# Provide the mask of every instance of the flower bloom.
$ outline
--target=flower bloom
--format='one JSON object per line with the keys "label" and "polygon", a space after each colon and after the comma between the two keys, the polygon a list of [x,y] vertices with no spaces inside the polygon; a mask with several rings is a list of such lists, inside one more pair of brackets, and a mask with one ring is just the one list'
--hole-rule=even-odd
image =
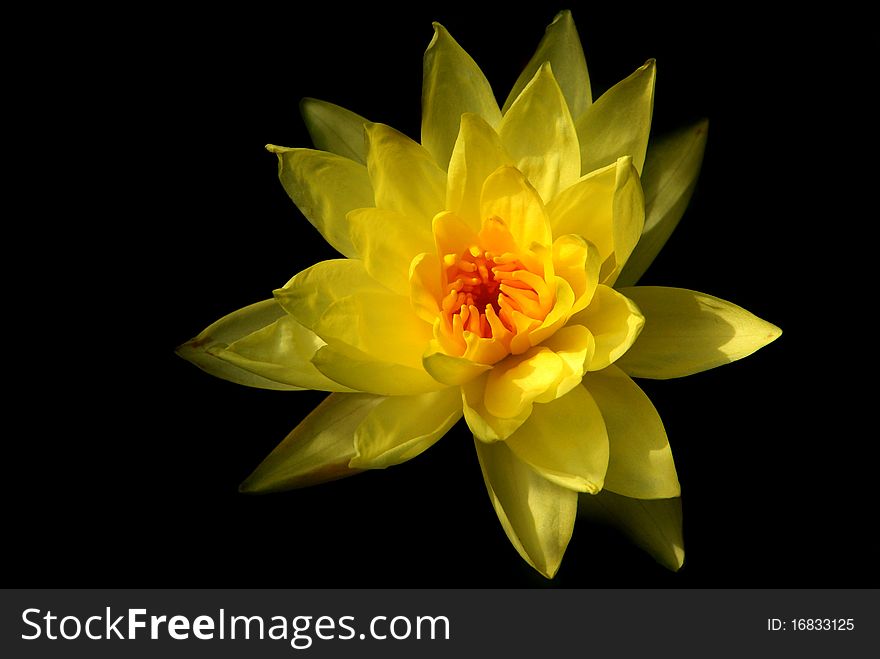
{"label": "flower bloom", "polygon": [[[695,183],[705,142],[705,121],[658,142],[646,159],[656,66],[652,60],[593,102],[584,55],[569,12],[557,16],[501,109],[479,67],[439,24],[425,55],[421,142],[329,103],[306,98],[301,108],[317,149],[268,146],[278,157],[281,183],[303,214],[344,258],[321,262],[295,275],[273,298],[227,315],[180,349],[181,354],[212,374],[247,385],[275,389],[315,389],[334,392],[287,437],[242,486],[243,491],[267,491],[298,487],[404,462],[427,449],[463,417],[471,431],[489,495],[506,534],[523,559],[547,577],[555,575],[572,532],[580,493],[613,492],[634,529],[641,514],[669,520],[677,534],[675,512],[626,512],[626,499],[661,500],[679,497],[680,490],[668,440],[656,410],[630,376],[660,379],[687,375],[744,357],[776,338],[781,331],[735,305],[702,293],[672,288],[631,286],[650,264],[683,213]],[[674,569],[681,565],[680,539],[671,558],[659,556]]]}

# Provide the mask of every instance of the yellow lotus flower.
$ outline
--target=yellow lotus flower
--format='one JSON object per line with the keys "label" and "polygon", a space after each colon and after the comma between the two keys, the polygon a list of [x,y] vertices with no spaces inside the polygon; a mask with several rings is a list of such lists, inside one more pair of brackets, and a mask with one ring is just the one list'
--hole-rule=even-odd
{"label": "yellow lotus flower", "polygon": [[225,316],[179,350],[182,355],[208,372],[242,384],[273,389],[316,389],[332,392],[241,485],[246,493],[294,488],[405,462],[437,441],[463,416],[472,433],[489,496],[506,534],[523,559],[548,578],[556,573],[572,532],[580,493],[614,492],[606,504],[636,530],[642,518],[669,526],[673,548],[652,546],[662,561],[676,570],[681,564],[680,511],[648,504],[628,509],[625,501],[678,498],[680,490],[667,437],[655,408],[630,376],[661,379],[687,375],[744,357],[778,337],[781,331],[729,302],[684,289],[632,286],[654,258],[684,211],[696,180],[706,136],[705,121],[663,140],[645,157],[653,105],[655,65],[651,60],[593,102],[581,44],[569,12],[556,17],[501,109],[479,67],[439,24],[425,55],[421,142],[329,103],[306,98],[301,108],[317,149],[268,146],[278,156],[281,184],[304,215],[344,258],[321,262],[292,277],[273,297]]}

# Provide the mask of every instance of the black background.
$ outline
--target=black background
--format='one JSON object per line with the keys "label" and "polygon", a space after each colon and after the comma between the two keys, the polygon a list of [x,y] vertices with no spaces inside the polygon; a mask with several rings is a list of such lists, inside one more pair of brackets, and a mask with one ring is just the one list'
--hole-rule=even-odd
{"label": "black background", "polygon": [[[709,116],[708,148],[698,190],[680,227],[641,283],[694,288],[735,302],[784,329],[783,338],[746,360],[683,380],[641,383],[660,411],[672,443],[683,491],[686,561],[679,574],[668,572],[612,530],[579,522],[556,580],[544,580],[521,560],[503,533],[489,502],[467,428],[460,424],[432,449],[405,465],[299,491],[258,497],[237,494],[237,485],[324,394],[252,390],[214,379],[173,355],[173,349],[227,312],[267,297],[297,271],[334,254],[291,204],[276,178],[276,159],[263,144],[310,145],[296,105],[304,95],[332,101],[419,138],[421,56],[432,36],[431,20],[440,20],[481,66],[501,102],[560,6],[500,3],[354,10],[329,3],[312,8],[175,10],[100,16],[112,28],[96,30],[97,17],[80,15],[53,61],[54,104],[46,117],[64,125],[65,141],[42,149],[41,189],[31,208],[53,201],[53,221],[37,224],[45,260],[32,269],[42,316],[10,324],[25,359],[21,392],[10,400],[27,422],[13,432],[5,468],[10,478],[6,543],[18,586],[419,587],[854,587],[878,585],[870,482],[858,475],[877,439],[856,421],[860,386],[842,368],[859,333],[850,311],[830,285],[847,265],[834,229],[847,220],[827,197],[816,112],[827,44],[803,28],[808,16],[773,18],[759,11],[715,11],[570,2],[586,53],[595,97],[653,56],[658,62],[654,134]],[[23,349],[28,330],[42,342],[38,351]],[[58,181],[77,180],[66,193]]]}

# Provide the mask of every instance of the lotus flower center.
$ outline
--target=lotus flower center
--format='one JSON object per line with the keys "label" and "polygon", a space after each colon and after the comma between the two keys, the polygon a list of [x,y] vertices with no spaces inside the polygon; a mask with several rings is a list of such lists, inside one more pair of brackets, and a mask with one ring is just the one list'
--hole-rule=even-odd
{"label": "lotus flower center", "polygon": [[484,338],[508,336],[544,319],[548,309],[545,300],[552,297],[548,286],[542,277],[528,270],[516,255],[509,253],[497,255],[476,245],[471,245],[461,254],[445,254],[443,260],[446,274],[447,290],[442,302],[442,310],[447,331],[457,338],[467,331]]}

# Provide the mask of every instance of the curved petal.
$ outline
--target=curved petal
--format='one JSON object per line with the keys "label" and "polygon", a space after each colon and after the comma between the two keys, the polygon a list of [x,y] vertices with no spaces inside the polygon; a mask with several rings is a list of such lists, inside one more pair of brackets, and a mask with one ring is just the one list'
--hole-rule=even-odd
{"label": "curved petal", "polygon": [[433,323],[436,319],[440,311],[440,301],[443,297],[441,277],[441,267],[439,257],[431,251],[416,256],[410,264],[410,299],[414,310],[419,317],[426,322]]}
{"label": "curved petal", "polygon": [[475,62],[440,24],[434,22],[434,35],[424,55],[423,72],[421,142],[444,170],[449,162],[459,130],[460,117],[465,113],[474,113],[482,117],[492,128],[497,127],[501,119],[501,114],[489,83]]}
{"label": "curved petal", "polygon": [[489,372],[461,385],[464,418],[471,431],[478,440],[488,443],[495,442],[506,439],[518,429],[527,419],[531,413],[534,406],[530,403],[525,405],[519,414],[510,418],[500,418],[488,412],[484,403],[485,391]]}
{"label": "curved petal", "polygon": [[497,133],[481,116],[470,113],[461,116],[461,125],[449,165],[446,199],[446,209],[455,213],[469,224],[474,231],[479,231],[484,219],[480,212],[480,198],[484,181],[500,167],[514,164],[513,160],[504,148]]}
{"label": "curved petal", "polygon": [[663,566],[673,571],[678,571],[683,564],[685,557],[682,530],[682,510],[680,498],[649,500],[632,499],[605,490],[595,495],[579,495],[578,500],[578,514],[591,519],[607,523],[617,528],[627,536],[638,546],[650,554]]}
{"label": "curved petal", "polygon": [[451,386],[464,384],[476,378],[491,368],[490,364],[477,363],[468,359],[448,355],[442,352],[434,350],[423,357],[423,365],[426,371],[437,381]]}
{"label": "curved petal", "polygon": [[311,360],[319,349],[325,345],[324,341],[289,315],[285,314],[275,322],[232,343],[225,349],[214,353],[217,358],[243,369],[276,382],[287,383],[302,388],[329,391],[346,392],[352,390],[329,379],[316,369]]}
{"label": "curved petal", "polygon": [[572,316],[568,324],[580,324],[588,328],[595,338],[596,344],[595,353],[587,371],[597,371],[605,368],[616,361],[627,352],[636,340],[645,324],[645,319],[638,308],[629,298],[605,285],[599,285],[589,306],[583,311]]}
{"label": "curved petal", "polygon": [[504,116],[498,130],[502,142],[515,161],[518,169],[523,172],[545,202],[549,202],[556,194],[576,181],[580,174],[580,155],[577,133],[564,97],[554,77],[549,63],[544,63]]}
{"label": "curved petal", "polygon": [[648,268],[667,241],[684,213],[695,189],[705,149],[709,121],[703,120],[650,144],[641,181],[645,198],[645,223],[642,235],[616,282],[616,286],[630,286],[635,284]]}
{"label": "curved petal", "polygon": [[440,169],[426,149],[403,134],[384,124],[376,123],[366,128],[367,144],[367,169],[375,197],[375,204],[363,204],[368,207],[374,205],[382,209],[396,211],[410,218],[412,225],[420,222],[430,228],[433,216],[442,210],[445,204],[446,184],[446,173]]}
{"label": "curved petal", "polygon": [[327,345],[318,350],[312,360],[316,368],[332,380],[357,391],[389,396],[404,396],[437,391],[447,387],[435,380],[423,369],[380,360],[346,344],[332,340]]}
{"label": "curved petal", "polygon": [[561,357],[547,347],[539,346],[519,356],[512,356],[497,365],[489,372],[483,399],[486,410],[493,416],[504,419],[517,417],[530,408],[533,402],[555,386],[563,376],[566,366]]}
{"label": "curved petal", "polygon": [[601,412],[607,430],[610,447],[610,458],[605,479],[605,488],[622,495],[640,499],[670,498],[680,496],[680,488],[670,446],[660,417],[650,400],[638,386],[619,368],[611,366],[601,372],[587,374],[583,380],[583,385],[591,394]]}
{"label": "curved petal", "polygon": [[516,550],[529,564],[547,578],[552,578],[557,571],[571,537],[577,509],[577,493],[547,480],[518,459],[505,444],[486,444],[478,440],[475,444],[484,479],[490,499],[505,532]]}
{"label": "curved petal", "polygon": [[579,117],[576,127],[580,148],[581,172],[586,173],[605,166],[625,155],[630,155],[640,175],[643,168],[652,118],[656,72],[655,60],[650,60],[631,75],[611,88],[604,94]]}
{"label": "curved petal", "polygon": [[629,156],[624,156],[612,165],[587,174],[557,196],[547,207],[554,235],[577,234],[596,245],[602,264],[599,280],[606,284],[615,277],[637,244],[644,225],[644,200],[638,176]]}
{"label": "curved petal", "polygon": [[286,192],[307,219],[335,249],[347,257],[354,258],[357,254],[350,240],[346,216],[349,211],[358,208],[374,206],[373,191],[367,171],[364,166],[345,157],[321,151],[298,148],[294,149],[267,144],[267,149],[279,157],[279,178]]}
{"label": "curved petal", "polygon": [[618,366],[631,376],[658,379],[681,377],[706,370],[746,357],[779,337],[783,331],[734,304],[706,294],[685,289],[662,287],[634,287],[621,289],[622,293],[637,303],[646,320],[642,334],[625,356],[619,360]]}
{"label": "curved petal", "polygon": [[275,300],[266,300],[248,306],[231,313],[216,321],[191,340],[178,347],[175,353],[211,375],[239,384],[260,388],[278,390],[301,390],[303,387],[269,379],[220,358],[213,354],[224,351],[230,343],[270,325],[287,314]]}
{"label": "curved petal", "polygon": [[364,128],[371,123],[363,117],[340,106],[314,98],[303,98],[300,102],[300,110],[307,129],[316,148],[345,157],[365,166],[367,151],[365,141]]}
{"label": "curved petal", "polygon": [[284,287],[273,292],[278,303],[302,325],[315,331],[323,314],[335,301],[343,299],[352,295],[389,293],[388,291],[370,276],[362,261],[351,259],[335,259],[320,262],[300,272],[288,281]]}
{"label": "curved petal", "polygon": [[569,393],[549,403],[536,406],[528,420],[512,435],[506,440],[506,444],[517,457],[549,480],[565,488],[585,492],[595,493],[601,490],[609,460],[609,442],[601,412],[588,391],[582,387],[575,386]]}
{"label": "curved petal", "polygon": [[[481,417],[494,428],[498,437],[487,440],[503,439],[519,427],[528,416],[534,403],[547,403],[564,395],[579,384],[588,363],[593,357],[595,342],[589,331],[581,326],[575,325],[560,329],[540,346],[534,347],[520,355],[512,355],[494,366],[487,374],[483,390],[466,388],[466,403],[477,403],[476,409]],[[482,438],[482,434],[474,429],[474,433]],[[482,394],[482,401],[477,400],[478,394]]]}
{"label": "curved petal", "polygon": [[570,10],[559,12],[548,27],[535,53],[515,83],[502,109],[502,113],[506,113],[510,107],[533,77],[544,62],[549,62],[561,89],[572,117],[576,120],[592,102],[592,92],[586,63],[580,40]]}
{"label": "curved petal", "polygon": [[367,272],[377,281],[398,294],[408,296],[410,292],[409,269],[414,256],[434,249],[434,240],[430,224],[410,221],[410,218],[397,212],[375,208],[353,210],[348,216],[352,242],[364,263]]}
{"label": "curved petal", "polygon": [[373,409],[358,427],[355,433],[355,447],[357,454],[350,462],[351,468],[384,468],[399,464],[417,456],[441,438],[462,417],[462,405],[460,393],[457,388],[451,387],[441,391],[411,396],[397,396],[386,399]]}
{"label": "curved petal", "polygon": [[355,431],[364,419],[385,398],[367,394],[354,394],[334,393],[329,396],[316,408],[284,439],[240,486],[240,491],[246,493],[263,493],[305,487],[355,474],[361,470],[349,468],[349,462],[355,454],[354,441]]}
{"label": "curved petal", "polygon": [[481,216],[486,219],[499,218],[522,249],[529,248],[533,242],[549,248],[552,242],[552,234],[549,220],[542,200],[521,171],[513,167],[506,166],[498,169],[485,180],[481,193],[480,208]]}
{"label": "curved petal", "polygon": [[333,340],[346,344],[375,360],[405,365],[422,371],[421,358],[432,336],[432,326],[417,316],[407,298],[393,293],[368,276],[363,262],[354,260],[332,260],[319,263],[299,273],[283,288],[275,291],[276,299],[299,322],[329,343]]}
{"label": "curved petal", "polygon": [[601,262],[597,248],[580,236],[575,234],[567,234],[558,237],[553,244],[553,261],[555,273],[567,281],[571,287],[575,298],[570,313],[577,313],[588,306],[598,286]]}

